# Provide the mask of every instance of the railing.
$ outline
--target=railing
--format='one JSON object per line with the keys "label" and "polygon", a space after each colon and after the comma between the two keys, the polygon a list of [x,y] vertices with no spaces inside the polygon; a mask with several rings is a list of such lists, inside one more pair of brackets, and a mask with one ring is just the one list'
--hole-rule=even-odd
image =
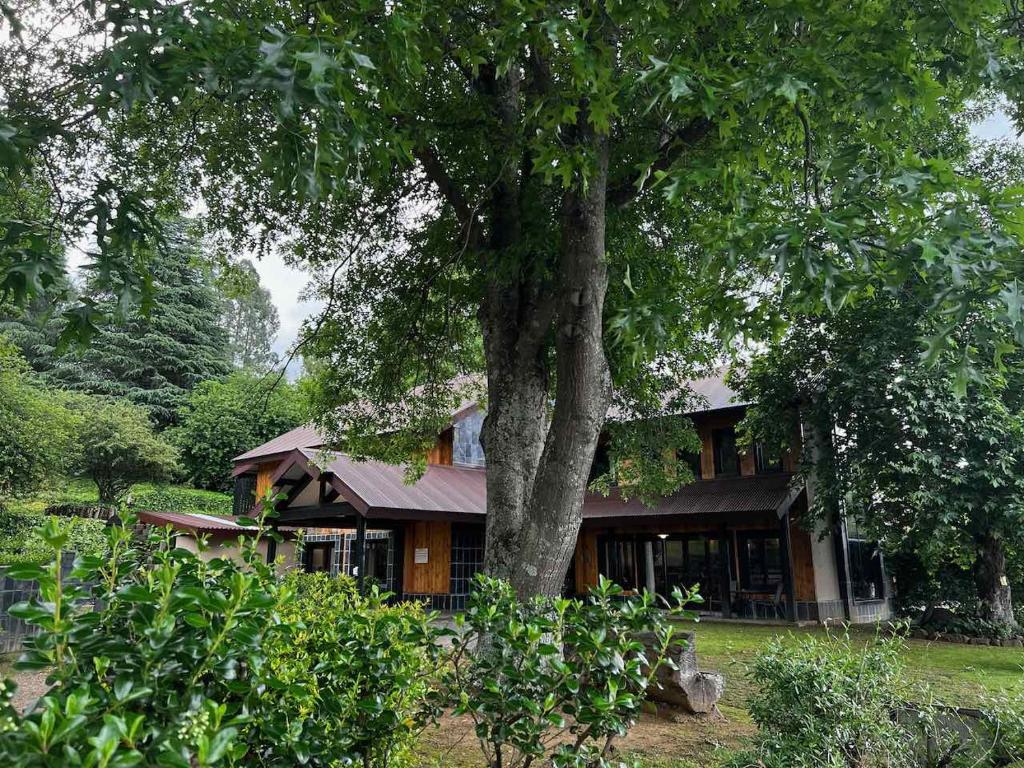
{"label": "railing", "polygon": [[[20,650],[25,639],[38,633],[38,628],[10,615],[9,610],[13,605],[30,600],[39,594],[39,590],[37,582],[14,579],[2,574],[0,578],[0,653],[8,653]],[[75,554],[69,552],[63,554],[61,564],[61,576],[66,579],[72,570]],[[4,568],[0,565],[0,575]]]}

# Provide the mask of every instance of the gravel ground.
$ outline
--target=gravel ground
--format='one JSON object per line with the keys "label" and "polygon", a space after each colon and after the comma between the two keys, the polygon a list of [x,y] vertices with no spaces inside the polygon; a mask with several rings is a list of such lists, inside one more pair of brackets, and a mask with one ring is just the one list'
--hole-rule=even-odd
{"label": "gravel ground", "polygon": [[13,705],[18,711],[23,713],[31,709],[39,698],[47,692],[48,688],[46,681],[46,671],[26,671],[0,670],[0,674],[13,679],[18,686],[13,698]]}

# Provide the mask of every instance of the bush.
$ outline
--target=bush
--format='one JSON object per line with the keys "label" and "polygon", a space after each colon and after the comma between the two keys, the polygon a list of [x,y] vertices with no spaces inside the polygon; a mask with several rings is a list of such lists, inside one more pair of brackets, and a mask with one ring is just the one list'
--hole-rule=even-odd
{"label": "bush", "polygon": [[[471,716],[488,764],[509,767],[538,764],[595,768],[608,765],[608,757],[614,738],[624,735],[639,717],[644,696],[673,640],[674,627],[648,592],[636,599],[620,600],[621,589],[605,580],[584,600],[536,598],[522,603],[507,583],[478,576],[465,615],[458,615],[444,690],[454,698],[454,712]],[[652,632],[661,655],[651,658],[639,636]],[[685,598],[677,593],[677,613],[681,611]]]}
{"label": "bush", "polygon": [[180,448],[185,474],[191,484],[212,490],[229,490],[231,483],[232,458],[301,424],[304,416],[304,401],[295,385],[275,382],[245,372],[236,372],[223,379],[203,381],[191,392],[181,412],[180,425],[170,430],[170,438]]}
{"label": "bush", "polygon": [[[0,566],[25,563],[46,563],[52,555],[51,549],[39,534],[38,529],[48,518],[43,513],[9,508],[0,508]],[[107,539],[104,522],[98,520],[70,517],[52,517],[52,521],[59,532],[67,536],[66,549],[80,554],[105,556],[107,551]]]}
{"label": "bush", "polygon": [[185,486],[140,484],[132,488],[130,492],[133,507],[140,510],[148,510],[194,514],[204,514],[220,516],[233,514],[232,497],[228,494],[191,488]]}
{"label": "bush", "polygon": [[736,758],[735,766],[758,765],[767,768],[881,766],[897,767],[917,765],[915,735],[897,723],[893,716],[911,698],[902,679],[901,638],[878,636],[864,648],[852,648],[848,634],[799,640],[775,638],[756,656],[750,675],[755,688],[748,705],[753,719],[759,727],[758,745],[753,752]]}
{"label": "bush", "polygon": [[88,408],[88,412],[84,413],[79,437],[81,444],[81,472],[96,482],[100,502],[110,504],[119,502],[134,484],[147,481],[162,482],[171,478],[177,470],[177,457],[175,449],[153,431],[146,409],[124,401],[107,401],[97,398],[82,397],[79,401],[79,408]]}
{"label": "bush", "polygon": [[[281,609],[281,620],[295,628],[288,636],[281,635],[267,655],[272,678],[283,687],[268,690],[268,705],[274,702],[306,719],[306,728],[318,730],[318,742],[308,756],[316,764],[345,764],[346,759],[362,766],[383,768],[408,764],[413,741],[434,713],[425,704],[435,678],[440,650],[430,616],[417,604],[384,605],[382,594],[373,588],[364,597],[358,594],[354,580],[347,577],[289,572],[284,583],[296,596]],[[292,733],[267,733],[265,739],[291,740]],[[293,745],[298,755],[309,747],[298,738]],[[326,706],[335,716],[325,720],[320,713]]]}

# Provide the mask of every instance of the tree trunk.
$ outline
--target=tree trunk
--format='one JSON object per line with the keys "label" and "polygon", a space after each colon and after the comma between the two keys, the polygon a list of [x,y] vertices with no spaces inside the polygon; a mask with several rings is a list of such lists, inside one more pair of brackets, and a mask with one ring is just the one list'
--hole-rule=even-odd
{"label": "tree trunk", "polygon": [[561,222],[562,237],[555,323],[556,376],[554,410],[523,517],[517,562],[510,579],[519,596],[560,594],[582,520],[582,504],[597,443],[611,397],[610,375],[603,344],[603,305],[608,282],[605,260],[605,205],[607,174],[607,143],[596,137],[592,143],[597,160],[585,191],[569,191],[564,195]]}
{"label": "tree trunk", "polygon": [[1006,574],[1005,549],[1001,539],[990,533],[986,533],[976,543],[976,555],[973,569],[978,596],[981,617],[990,621],[1015,627],[1017,623],[1013,611],[1011,590]]}

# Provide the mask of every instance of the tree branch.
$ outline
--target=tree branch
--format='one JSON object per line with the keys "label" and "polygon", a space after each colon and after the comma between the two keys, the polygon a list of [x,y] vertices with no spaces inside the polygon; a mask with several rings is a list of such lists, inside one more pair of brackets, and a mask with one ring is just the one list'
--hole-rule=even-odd
{"label": "tree branch", "polygon": [[475,216],[474,212],[461,189],[448,174],[432,147],[426,144],[420,144],[413,150],[413,154],[422,166],[427,177],[433,183],[444,198],[453,208],[457,218],[464,228],[468,228],[472,226]]}
{"label": "tree branch", "polygon": [[608,205],[617,208],[627,207],[641,192],[640,181],[651,174],[668,169],[686,151],[710,133],[714,124],[709,118],[698,116],[676,131],[658,147],[656,158],[640,177],[621,182],[609,187],[607,198]]}

